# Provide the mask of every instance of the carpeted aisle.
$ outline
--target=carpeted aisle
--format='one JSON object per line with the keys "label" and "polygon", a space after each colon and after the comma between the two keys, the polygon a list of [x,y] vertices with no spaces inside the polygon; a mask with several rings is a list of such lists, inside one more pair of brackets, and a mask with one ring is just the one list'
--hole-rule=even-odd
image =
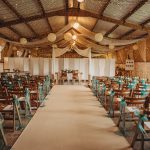
{"label": "carpeted aisle", "polygon": [[106,116],[106,112],[100,105],[96,98],[93,94],[90,89],[81,85],[56,85],[52,90],[50,95],[48,95],[45,107],[41,107],[30,122],[16,142],[11,150],[125,150],[129,149],[129,145],[123,136],[119,135],[119,132],[112,120]]}

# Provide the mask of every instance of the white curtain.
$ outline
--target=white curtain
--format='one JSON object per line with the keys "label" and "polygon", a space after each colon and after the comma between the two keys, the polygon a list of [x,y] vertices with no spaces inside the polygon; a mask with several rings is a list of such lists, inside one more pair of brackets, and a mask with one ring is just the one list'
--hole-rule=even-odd
{"label": "white curtain", "polygon": [[[33,75],[45,75],[52,74],[52,58],[32,58],[34,57],[29,58],[25,58],[21,57],[18,59],[18,57],[14,58],[10,57],[4,59],[4,66],[5,66],[12,71],[14,69],[23,69],[20,71],[28,71]],[[55,67],[55,72],[59,72],[64,69],[79,70],[80,73],[82,73],[82,79],[84,80],[88,80],[89,70],[89,58],[55,58],[55,63],[54,61]],[[113,59],[102,59],[94,58],[92,59],[91,60],[91,76],[108,76],[110,77],[115,75],[115,60]]]}

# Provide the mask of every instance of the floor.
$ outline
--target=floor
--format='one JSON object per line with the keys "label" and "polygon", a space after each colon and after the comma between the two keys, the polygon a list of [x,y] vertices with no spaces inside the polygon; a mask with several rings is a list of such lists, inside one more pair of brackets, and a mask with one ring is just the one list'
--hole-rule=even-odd
{"label": "floor", "polygon": [[97,100],[93,94],[90,89],[82,85],[55,85],[51,91],[50,95],[48,95],[46,100],[45,107],[41,107],[36,113],[18,139],[15,144],[12,148],[12,150],[28,150],[26,149],[35,150],[94,150],[106,149],[111,150],[126,150],[130,149],[129,144],[126,140],[120,133],[118,129],[110,118],[106,117],[106,112]]}

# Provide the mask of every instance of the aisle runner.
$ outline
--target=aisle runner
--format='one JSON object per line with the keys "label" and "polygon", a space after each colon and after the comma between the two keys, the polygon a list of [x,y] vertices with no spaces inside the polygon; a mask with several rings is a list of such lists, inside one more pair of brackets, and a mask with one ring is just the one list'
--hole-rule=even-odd
{"label": "aisle runner", "polygon": [[118,130],[115,126],[111,119],[106,117],[106,113],[104,109],[100,105],[96,98],[93,95],[90,89],[86,87],[79,85],[56,85],[52,90],[50,95],[48,95],[48,99],[45,107],[39,109],[33,118],[23,132],[11,150],[103,150],[103,149],[107,150],[111,150],[128,149],[129,144],[127,142],[124,137],[117,135]]}

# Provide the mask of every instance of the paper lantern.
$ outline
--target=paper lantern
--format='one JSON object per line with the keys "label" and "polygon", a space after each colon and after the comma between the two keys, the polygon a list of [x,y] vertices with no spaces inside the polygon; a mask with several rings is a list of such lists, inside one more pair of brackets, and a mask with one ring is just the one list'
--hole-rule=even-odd
{"label": "paper lantern", "polygon": [[138,49],[138,45],[136,44],[133,45],[133,50],[137,50]]}
{"label": "paper lantern", "polygon": [[47,37],[48,39],[48,41],[53,42],[56,40],[56,34],[54,33],[49,33]]}
{"label": "paper lantern", "polygon": [[23,44],[27,44],[27,39],[25,38],[20,38],[20,43]]}
{"label": "paper lantern", "polygon": [[114,49],[115,47],[115,46],[111,44],[110,46],[109,44],[109,49]]}
{"label": "paper lantern", "polygon": [[95,34],[95,41],[97,42],[101,42],[103,39],[103,34],[102,33],[99,33]]}
{"label": "paper lantern", "polygon": [[64,38],[66,41],[70,41],[72,38],[72,34],[70,33],[66,33],[64,34]]}

